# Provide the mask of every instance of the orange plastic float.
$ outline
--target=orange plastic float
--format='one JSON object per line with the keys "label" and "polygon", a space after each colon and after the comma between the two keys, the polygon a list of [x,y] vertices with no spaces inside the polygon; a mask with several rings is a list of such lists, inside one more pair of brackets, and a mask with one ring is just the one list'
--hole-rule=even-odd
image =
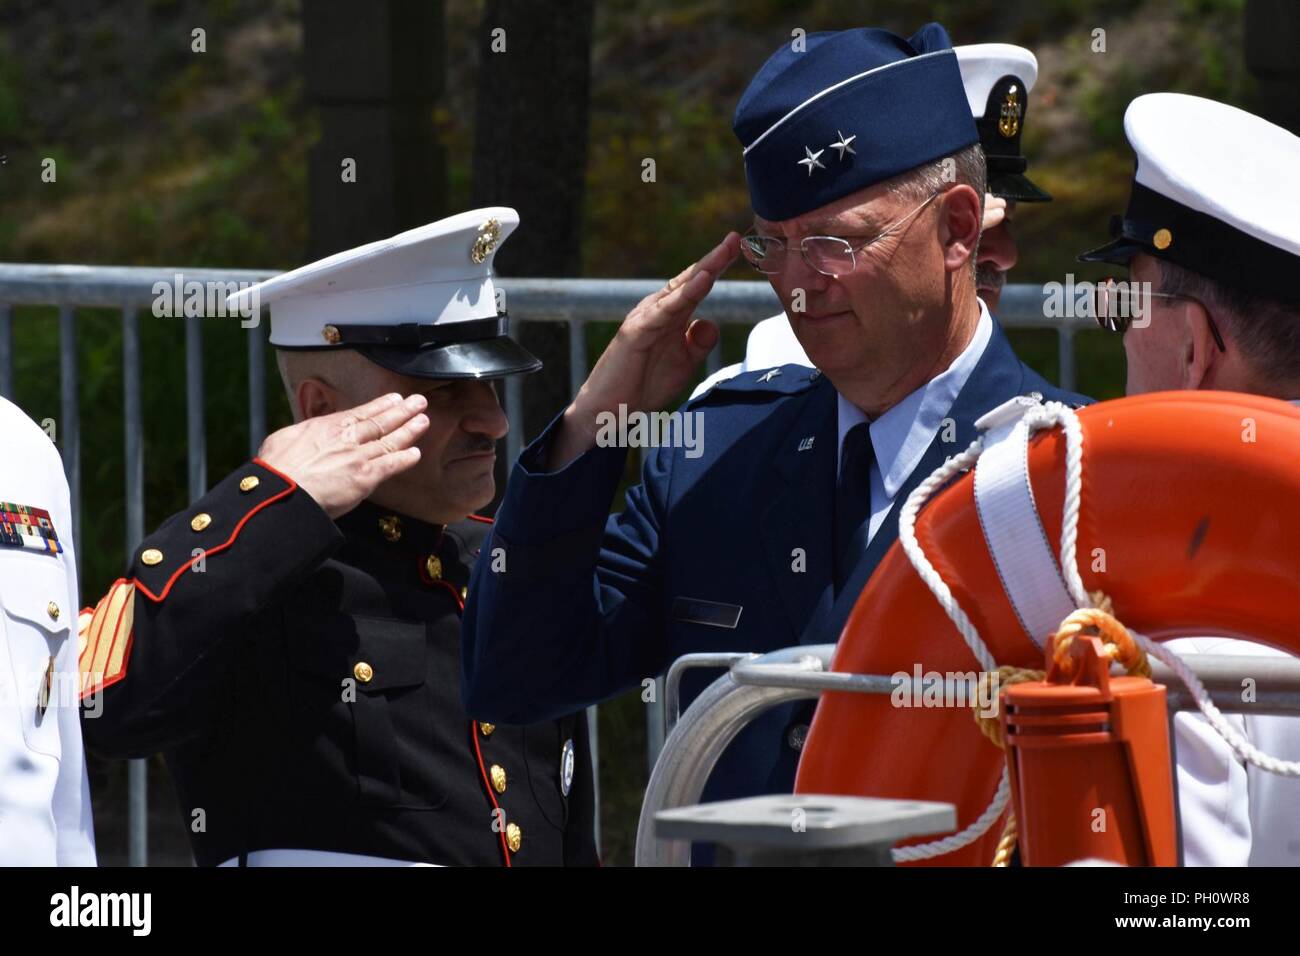
{"label": "orange plastic float", "polygon": [[[1154,639],[1211,634],[1254,640],[1300,654],[1300,468],[1300,410],[1282,401],[1231,393],[1172,391],[1102,403],[1078,411],[1084,441],[1077,562],[1086,589],[1108,594],[1122,623]],[[823,695],[800,760],[795,792],[940,800],[957,805],[959,829],[967,828],[990,805],[1007,762],[1003,752],[980,733],[968,706],[896,707],[889,696],[830,692]],[[896,542],[859,596],[840,639],[832,670],[875,674],[963,674],[978,670],[977,661]],[[988,552],[974,502],[973,475],[966,474],[938,493],[922,510],[916,523],[917,538],[1000,665],[1042,669],[1044,653],[1025,636]],[[1075,761],[1069,782],[1060,776],[1069,761],[1032,767],[1033,756],[1012,746],[1023,775],[1017,797],[1068,799],[1071,813],[1088,801],[1106,811],[1127,812],[1107,803],[1107,787],[1116,783],[1119,765],[1104,759]],[[1060,428],[1037,433],[1030,441],[1029,466],[1033,495],[1053,552],[1059,554],[1065,482],[1066,436]],[[1073,853],[1135,862],[1170,863],[1168,846],[1117,848],[1089,838],[1074,846],[1062,832],[1025,833],[1022,848],[1032,862],[1065,863]],[[999,821],[973,843],[925,862],[931,865],[989,865],[1004,825]],[[1032,697],[1016,686],[1006,689],[1022,721]],[[1064,797],[1091,778],[1094,789],[1083,795]],[[1109,678],[1109,692],[1127,678]]]}

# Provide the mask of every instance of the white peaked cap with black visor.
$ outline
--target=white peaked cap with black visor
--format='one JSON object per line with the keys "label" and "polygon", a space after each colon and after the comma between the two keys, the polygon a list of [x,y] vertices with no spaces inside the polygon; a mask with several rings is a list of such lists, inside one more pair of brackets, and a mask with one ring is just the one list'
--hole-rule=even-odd
{"label": "white peaked cap with black visor", "polygon": [[330,256],[232,294],[227,301],[228,308],[270,307],[271,344],[281,349],[302,350],[354,349],[375,363],[400,374],[424,378],[493,378],[540,370],[542,362],[509,337],[507,315],[499,307],[493,271],[494,255],[520,222],[516,210],[506,207],[489,207],[460,214]]}

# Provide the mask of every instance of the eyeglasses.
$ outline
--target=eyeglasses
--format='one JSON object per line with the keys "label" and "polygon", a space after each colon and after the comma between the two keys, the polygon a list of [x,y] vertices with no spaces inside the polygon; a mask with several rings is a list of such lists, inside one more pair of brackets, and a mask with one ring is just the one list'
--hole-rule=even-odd
{"label": "eyeglasses", "polygon": [[1201,300],[1185,294],[1150,291],[1132,282],[1122,282],[1111,276],[1095,286],[1093,297],[1093,314],[1102,328],[1123,335],[1132,323],[1134,317],[1145,315],[1146,299],[1180,300],[1195,302],[1200,305],[1206,316],[1210,331],[1220,352],[1226,352],[1226,345],[1209,309]]}
{"label": "eyeglasses", "polygon": [[[852,272],[856,267],[856,253],[885,238],[918,214],[943,192],[939,191],[933,194],[917,207],[885,228],[881,233],[855,246],[844,237],[830,236],[810,236],[800,239],[799,248],[806,263],[820,273],[835,278]],[[751,266],[765,275],[776,275],[785,270],[787,246],[785,239],[762,235],[750,230],[741,240],[742,253]]]}

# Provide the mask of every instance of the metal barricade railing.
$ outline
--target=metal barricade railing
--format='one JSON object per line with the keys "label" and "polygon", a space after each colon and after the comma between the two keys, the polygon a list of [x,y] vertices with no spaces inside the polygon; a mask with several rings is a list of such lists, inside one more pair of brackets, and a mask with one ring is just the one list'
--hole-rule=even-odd
{"label": "metal barricade railing", "polygon": [[[672,728],[648,784],[638,824],[635,859],[637,866],[688,866],[691,846],[684,841],[663,839],[655,834],[656,816],[660,811],[697,804],[717,760],[745,726],[769,708],[792,701],[817,698],[823,691],[889,695],[904,686],[919,697],[922,690],[909,675],[878,675],[831,671],[836,644],[794,646],[765,654],[694,654],[678,660],[670,672],[670,684],[675,687],[682,673],[693,667],[718,666],[722,657],[735,657],[724,674],[711,683],[679,718],[675,710],[677,698],[675,689],[666,696],[674,702],[668,716]],[[1184,664],[1200,679],[1208,695],[1222,712],[1300,716],[1300,658],[1196,654],[1183,657]],[[1174,740],[1173,719],[1177,713],[1198,710],[1190,691],[1164,662],[1151,660],[1152,681],[1166,686],[1171,746]],[[1255,696],[1248,702],[1242,696],[1241,673],[1250,673],[1255,679]]]}
{"label": "metal barricade railing", "polygon": [[[155,283],[196,282],[202,285],[258,282],[275,273],[262,270],[12,264],[0,263],[0,396],[13,396],[12,310],[16,306],[55,306],[59,314],[60,446],[71,492],[74,539],[80,536],[81,473],[76,310],[80,307],[115,308],[121,311],[125,477],[126,557],[128,561],[144,536],[144,455],[139,312],[152,309],[157,297]],[[575,395],[588,373],[586,328],[590,322],[618,322],[639,300],[662,287],[661,279],[500,279],[510,314],[518,322],[549,321],[567,322],[569,341],[569,392]],[[204,409],[203,338],[201,318],[161,318],[160,322],[185,322],[188,493],[191,501],[206,493],[207,452]],[[1078,317],[1047,318],[1040,285],[1007,285],[1003,291],[998,319],[1008,327],[1054,329],[1057,333],[1061,386],[1075,387],[1074,332],[1093,323]],[[721,323],[754,323],[781,310],[779,301],[767,282],[719,281],[696,314]],[[255,454],[266,434],[265,323],[259,322],[247,330],[249,454]],[[131,865],[145,865],[147,858],[146,762],[134,760],[128,770],[128,854]],[[663,693],[655,693],[647,709],[648,764],[653,768],[664,739]],[[505,383],[505,410],[511,422],[523,422],[524,392],[520,378]],[[507,460],[515,461],[525,438],[517,427],[506,436]],[[594,756],[598,760],[595,708],[588,710]],[[714,348],[705,365],[710,373],[721,367],[720,348]]]}

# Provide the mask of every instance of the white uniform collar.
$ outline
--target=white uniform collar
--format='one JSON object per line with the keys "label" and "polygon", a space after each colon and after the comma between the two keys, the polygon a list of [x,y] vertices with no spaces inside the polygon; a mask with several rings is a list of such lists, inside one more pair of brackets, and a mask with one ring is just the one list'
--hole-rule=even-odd
{"label": "white uniform collar", "polygon": [[[992,319],[983,301],[978,299],[980,313],[976,329],[969,343],[946,370],[919,388],[871,422],[870,434],[876,461],[887,498],[892,499],[923,457],[984,352],[992,334]],[[837,393],[838,426],[837,474],[845,436],[854,425],[869,420],[864,411]]]}

